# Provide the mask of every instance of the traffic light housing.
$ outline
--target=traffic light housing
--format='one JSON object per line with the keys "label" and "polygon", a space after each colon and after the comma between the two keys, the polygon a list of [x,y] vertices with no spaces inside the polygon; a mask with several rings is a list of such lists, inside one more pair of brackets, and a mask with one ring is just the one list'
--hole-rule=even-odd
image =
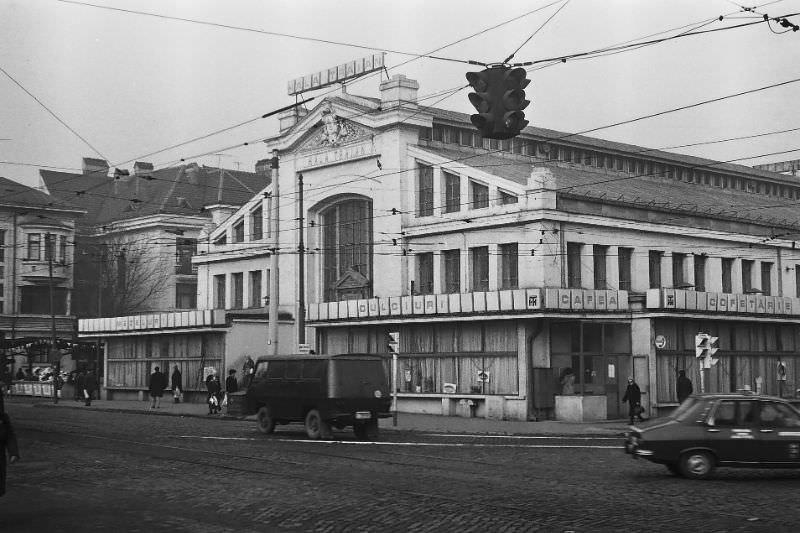
{"label": "traffic light housing", "polygon": [[700,361],[701,365],[701,368],[710,368],[719,361],[715,358],[712,356],[720,349],[715,345],[719,339],[706,333],[698,333],[695,338],[696,356]]}
{"label": "traffic light housing", "polygon": [[489,67],[480,72],[468,72],[465,76],[475,92],[468,95],[470,101],[479,113],[471,115],[471,121],[481,133],[484,138],[497,139],[509,139],[519,134],[529,123],[525,118],[523,110],[531,103],[526,99],[524,90],[530,82],[527,78],[527,73],[524,68],[513,68],[503,65]]}
{"label": "traffic light housing", "polygon": [[389,353],[394,354],[399,354],[399,332],[387,332],[386,338],[387,342],[387,349]]}

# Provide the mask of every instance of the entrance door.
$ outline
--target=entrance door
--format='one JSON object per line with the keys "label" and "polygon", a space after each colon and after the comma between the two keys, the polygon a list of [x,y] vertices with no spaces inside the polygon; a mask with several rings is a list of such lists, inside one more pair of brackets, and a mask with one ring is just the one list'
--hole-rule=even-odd
{"label": "entrance door", "polygon": [[607,398],[607,415],[609,419],[613,419],[621,417],[620,411],[619,392],[619,377],[621,373],[619,368],[617,356],[607,356],[605,359],[605,394]]}

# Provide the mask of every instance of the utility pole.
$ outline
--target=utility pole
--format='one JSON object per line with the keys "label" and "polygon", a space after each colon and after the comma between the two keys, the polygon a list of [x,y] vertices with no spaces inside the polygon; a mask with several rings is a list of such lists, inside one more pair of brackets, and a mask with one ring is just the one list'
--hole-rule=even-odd
{"label": "utility pole", "polygon": [[55,244],[55,235],[48,233],[46,236],[45,251],[47,255],[49,272],[49,300],[51,320],[50,360],[54,362],[53,382],[53,403],[58,404],[58,382],[60,378],[60,367],[59,354],[56,345],[56,327],[54,301],[53,259]]}
{"label": "utility pole", "polygon": [[279,163],[278,150],[273,150],[271,162],[272,206],[272,211],[270,214],[272,218],[272,230],[274,231],[273,246],[271,257],[270,282],[269,319],[268,342],[270,345],[270,352],[273,356],[278,354],[278,321],[279,283],[279,207],[280,203],[279,184]]}
{"label": "utility pole", "polygon": [[299,236],[298,243],[299,261],[299,275],[298,306],[297,320],[298,326],[298,344],[306,344],[305,329],[305,268],[304,235],[304,214],[303,191],[303,177],[302,173],[298,173],[298,189],[299,211]]}

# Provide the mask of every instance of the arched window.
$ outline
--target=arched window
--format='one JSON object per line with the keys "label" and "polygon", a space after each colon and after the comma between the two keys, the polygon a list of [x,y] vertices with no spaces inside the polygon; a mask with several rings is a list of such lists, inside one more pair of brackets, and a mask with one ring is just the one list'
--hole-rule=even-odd
{"label": "arched window", "polygon": [[372,257],[372,207],[370,199],[348,198],[337,202],[323,209],[320,214],[323,249],[323,259],[322,264],[325,301],[335,301],[371,297]]}

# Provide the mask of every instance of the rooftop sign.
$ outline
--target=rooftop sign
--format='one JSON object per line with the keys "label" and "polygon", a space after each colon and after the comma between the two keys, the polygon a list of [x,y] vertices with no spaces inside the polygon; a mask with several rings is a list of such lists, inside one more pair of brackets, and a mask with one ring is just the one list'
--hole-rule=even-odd
{"label": "rooftop sign", "polygon": [[324,70],[291,80],[288,83],[287,91],[289,95],[299,94],[307,91],[321,88],[350,79],[356,78],[365,74],[383,69],[384,67],[385,52],[364,57]]}

